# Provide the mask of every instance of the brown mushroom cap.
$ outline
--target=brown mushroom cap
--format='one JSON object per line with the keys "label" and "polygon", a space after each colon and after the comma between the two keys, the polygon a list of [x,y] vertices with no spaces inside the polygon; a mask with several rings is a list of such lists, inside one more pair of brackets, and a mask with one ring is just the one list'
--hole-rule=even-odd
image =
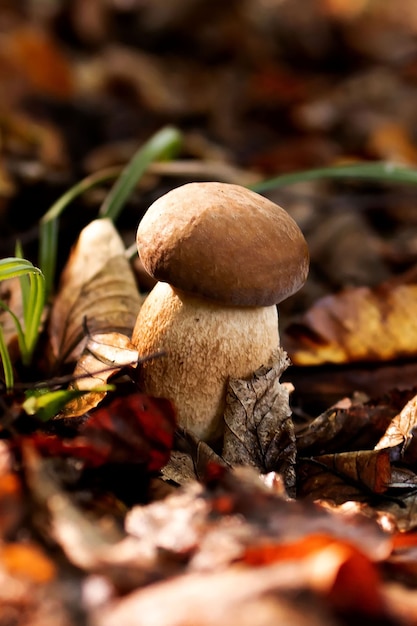
{"label": "brown mushroom cap", "polygon": [[309,256],[306,242],[298,226],[285,210],[266,198],[241,186],[225,183],[209,182],[186,184],[169,192],[153,203],[144,216],[138,228],[137,239],[139,254],[146,271],[157,280],[166,282],[183,291],[226,304],[242,306],[267,306],[278,303],[293,294],[304,284],[308,272]]}

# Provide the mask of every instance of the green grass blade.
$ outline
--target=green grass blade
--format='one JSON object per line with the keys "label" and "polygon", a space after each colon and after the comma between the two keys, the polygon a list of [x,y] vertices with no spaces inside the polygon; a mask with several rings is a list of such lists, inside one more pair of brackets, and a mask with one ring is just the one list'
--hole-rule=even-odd
{"label": "green grass blade", "polygon": [[178,130],[172,127],[166,127],[157,132],[150,140],[139,149],[124,169],[107,196],[100,210],[100,217],[105,217],[115,221],[140,178],[143,174],[151,162],[157,159],[168,158],[177,152],[179,146],[181,141],[181,136]]}
{"label": "green grass blade", "polygon": [[29,261],[25,259],[14,257],[8,257],[0,260],[0,281],[32,273],[35,274],[35,273],[40,274],[42,273],[40,269],[36,267]]}
{"label": "green grass blade", "polygon": [[115,220],[140,177],[151,162],[156,159],[167,158],[175,154],[179,146],[181,137],[179,131],[171,127],[166,127],[157,133],[139,150],[125,169],[121,172],[119,167],[112,167],[93,174],[85,178],[72,187],[59,198],[42,217],[40,221],[40,235],[39,252],[40,266],[45,276],[45,282],[46,298],[51,294],[55,276],[58,241],[58,227],[57,220],[62,213],[76,198],[98,185],[116,179],[116,183],[113,187],[100,210],[100,216]]}
{"label": "green grass blade", "polygon": [[0,325],[0,354],[4,375],[4,379],[7,391],[9,391],[13,388],[14,382],[14,378],[13,367],[11,361],[9,352],[5,342],[3,330]]}
{"label": "green grass blade", "polygon": [[15,325],[16,330],[18,339],[19,349],[22,355],[26,353],[26,345],[24,333],[22,326],[19,319],[13,312],[5,303],[4,301],[0,300],[0,308],[1,308],[11,315],[12,318]]}
{"label": "green grass blade", "polygon": [[120,175],[120,168],[111,167],[93,174],[83,179],[73,186],[59,198],[41,218],[41,225],[55,220],[60,216],[67,206],[73,202],[76,198],[98,185],[115,179]]}
{"label": "green grass blade", "polygon": [[45,276],[45,285],[46,299],[51,294],[55,277],[57,252],[58,246],[58,218],[66,208],[70,204],[79,196],[98,185],[115,179],[120,173],[120,168],[108,168],[99,172],[93,174],[80,181],[61,196],[57,200],[43,216],[40,221],[39,248],[39,258],[40,266]]}
{"label": "green grass blade", "polygon": [[37,418],[43,421],[47,421],[51,419],[64,409],[65,405],[77,398],[79,398],[92,392],[113,391],[116,386],[104,384],[97,387],[91,390],[77,390],[71,389],[50,391],[48,390],[37,390],[26,393],[27,397],[22,406],[25,411],[28,415],[36,415]]}
{"label": "green grass blade", "polygon": [[390,163],[378,162],[367,162],[361,163],[334,166],[314,169],[285,174],[253,184],[250,188],[255,191],[261,193],[278,187],[295,184],[296,183],[322,179],[364,179],[390,183],[417,184],[417,169],[410,168],[400,165]]}
{"label": "green grass blade", "polygon": [[39,334],[40,323],[45,302],[45,282],[41,270],[25,259],[14,257],[4,259],[0,260],[0,280],[4,280],[16,277],[19,277],[22,294],[23,314],[24,321],[23,328],[18,318],[3,301],[0,300],[0,306],[12,316],[17,331],[19,346],[23,364],[27,366],[30,363]]}
{"label": "green grass blade", "polygon": [[31,360],[39,335],[42,314],[45,302],[45,283],[43,275],[37,274],[31,274],[29,277],[30,283],[29,298],[25,312],[25,330],[24,328],[26,353],[22,359],[25,365],[29,364]]}
{"label": "green grass blade", "polygon": [[45,278],[45,300],[47,300],[52,292],[56,270],[58,243],[58,219],[51,219],[53,220],[43,221],[41,220],[40,224],[39,247],[39,264]]}

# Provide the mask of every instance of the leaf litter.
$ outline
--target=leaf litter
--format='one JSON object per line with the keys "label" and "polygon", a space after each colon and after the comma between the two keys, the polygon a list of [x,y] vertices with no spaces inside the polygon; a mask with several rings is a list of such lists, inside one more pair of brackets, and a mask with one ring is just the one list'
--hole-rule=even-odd
{"label": "leaf litter", "polygon": [[[128,341],[142,299],[118,234],[105,220],[92,222],[99,245],[76,248],[51,307],[49,367],[58,376],[67,371],[77,386],[116,381],[116,392],[85,396],[81,405],[47,425],[21,414],[20,386],[13,396],[1,395],[2,439],[0,448],[1,618],[15,624],[169,625],[324,624],[339,626],[356,622],[401,625],[416,624],[416,504],[414,279],[391,277],[416,262],[415,197],[385,189],[315,183],[271,194],[295,215],[309,239],[314,269],[304,292],[280,308],[281,327],[287,329],[283,345],[294,365],[257,373],[251,380],[230,381],[230,400],[225,417],[229,431],[223,446],[215,450],[189,433],[175,429],[175,415],[171,404],[140,396],[134,377],[141,360]],[[187,3],[143,2],[134,26],[157,37],[148,51],[119,45],[117,31],[130,9],[99,1],[89,4],[74,1],[65,8],[71,46],[49,36],[48,28],[62,29],[62,9],[43,7],[44,24],[27,28],[11,6],[7,15],[11,29],[0,41],[0,75],[6,88],[0,116],[6,157],[0,166],[7,184],[0,200],[0,243],[7,248],[20,187],[31,194],[31,209],[37,206],[36,185],[67,186],[72,176],[101,158],[111,167],[126,159],[114,147],[114,136],[141,141],[162,118],[172,117],[184,127],[186,157],[181,166],[155,165],[134,201],[143,209],[155,191],[172,185],[172,178],[232,178],[255,183],[267,175],[348,159],[379,158],[415,165],[415,44],[411,35],[416,12],[413,0],[407,0],[401,13],[382,3],[327,2],[300,7],[300,3],[249,3],[219,7],[213,16],[219,28],[208,31],[209,19],[195,27],[199,10]],[[325,64],[334,57],[334,33],[363,60],[361,69],[335,75]],[[318,398],[320,371],[324,381],[324,411],[302,410],[306,388]],[[100,108],[100,144],[92,146],[88,108]],[[182,45],[175,56],[156,53],[166,32]],[[60,123],[63,106],[71,110],[78,137]],[[293,413],[274,411],[281,394],[292,400]],[[42,102],[52,119],[42,121],[38,102],[47,95],[61,102]],[[202,72],[200,50],[213,53]],[[80,207],[87,212],[95,197],[92,193]],[[205,130],[189,129],[202,118]],[[80,42],[92,51],[78,56]],[[180,55],[194,50],[193,63]]]}

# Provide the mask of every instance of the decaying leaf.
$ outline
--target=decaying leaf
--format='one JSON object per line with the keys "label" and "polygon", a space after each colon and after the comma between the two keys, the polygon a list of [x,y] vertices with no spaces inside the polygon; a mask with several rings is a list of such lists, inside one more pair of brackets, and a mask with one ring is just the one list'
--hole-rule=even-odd
{"label": "decaying leaf", "polygon": [[[354,488],[376,494],[385,493],[391,481],[391,465],[389,453],[385,450],[375,451],[363,451],[328,454],[301,461],[304,467],[300,472],[300,478],[306,473],[305,482],[300,481],[301,495],[307,495],[314,498],[315,494],[312,488],[314,481],[314,489],[320,488],[320,497],[341,502],[341,496],[346,499],[346,492]],[[315,472],[313,467],[310,474],[308,469],[309,463],[320,471]],[[345,488],[340,489],[340,480],[347,484]]]}
{"label": "decaying leaf", "polygon": [[299,323],[289,326],[283,343],[293,363],[299,365],[316,365],[326,363],[343,363],[355,361],[387,361],[415,355],[417,350],[417,284],[373,288],[361,287],[354,289],[347,289],[337,295],[331,295],[318,300],[302,318]]}
{"label": "decaying leaf", "polygon": [[417,460],[417,445],[415,440],[415,436],[417,432],[417,396],[414,396],[404,407],[400,413],[392,420],[384,435],[376,445],[376,449],[391,448],[399,446],[401,458],[409,462]]}
{"label": "decaying leaf", "polygon": [[291,418],[288,387],[279,383],[279,377],[289,364],[286,353],[280,349],[277,353],[273,367],[261,367],[250,379],[229,379],[224,418],[225,428],[223,451],[222,455],[225,461],[231,465],[241,464],[254,466],[264,473],[275,471],[282,473],[289,492],[293,492],[295,481],[294,465],[296,453],[294,428]]}
{"label": "decaying leaf", "polygon": [[224,459],[217,454],[208,444],[200,439],[192,432],[186,429],[177,428],[176,445],[177,450],[174,450],[168,463],[162,470],[163,480],[169,480],[181,485],[191,480],[198,480],[205,481],[209,480],[216,471],[227,466]]}
{"label": "decaying leaf", "polygon": [[114,332],[110,333],[98,333],[88,339],[84,350],[76,365],[74,372],[74,380],[70,387],[76,389],[93,391],[66,404],[63,413],[66,417],[74,417],[82,415],[98,405],[106,395],[107,391],[94,391],[94,389],[106,383],[110,378],[124,367],[135,367],[138,361],[138,352],[128,338],[120,333]]}
{"label": "decaying leaf", "polygon": [[[369,617],[383,616],[385,607],[380,601],[381,587],[376,562],[386,557],[390,550],[389,536],[384,534],[375,523],[359,515],[331,515],[322,508],[309,502],[288,501],[264,486],[251,468],[239,468],[231,472],[226,470],[216,485],[208,489],[193,482],[164,500],[147,506],[135,506],[126,518],[126,529],[140,544],[147,545],[150,556],[164,555],[166,564],[172,559],[177,566],[175,577],[137,591],[108,605],[96,614],[97,626],[112,626],[117,623],[137,626],[151,622],[158,626],[177,626],[190,623],[200,626],[261,624],[266,594],[275,599],[265,625],[276,623],[304,624],[302,613],[297,613],[301,591],[316,594],[315,615],[322,610],[350,611],[357,606]],[[183,562],[183,574],[178,576],[178,564]],[[333,623],[329,612],[324,623]],[[259,615],[251,611],[253,606],[260,611]]]}
{"label": "decaying leaf", "polygon": [[87,342],[86,327],[89,337],[106,332],[117,332],[130,337],[141,303],[132,271],[124,254],[124,245],[112,222],[107,219],[97,219],[84,228],[66,266],[62,275],[61,286],[53,305],[50,326],[50,339],[53,355],[58,363],[76,361],[82,353]]}
{"label": "decaying leaf", "polygon": [[134,393],[129,395],[114,398],[108,405],[95,410],[78,428],[77,436],[68,439],[53,435],[34,434],[30,440],[37,450],[46,456],[72,457],[81,460],[85,467],[99,467],[108,464],[118,464],[135,465],[145,468],[147,472],[155,472],[168,462],[173,445],[175,426],[175,413],[171,403],[167,400],[160,398],[152,398],[140,393]]}
{"label": "decaying leaf", "polygon": [[297,434],[297,449],[300,456],[314,456],[336,452],[366,450],[372,449],[385,432],[398,411],[398,405],[395,398],[387,397],[375,400],[363,401],[356,399],[343,399],[325,411],[305,426],[299,428]]}

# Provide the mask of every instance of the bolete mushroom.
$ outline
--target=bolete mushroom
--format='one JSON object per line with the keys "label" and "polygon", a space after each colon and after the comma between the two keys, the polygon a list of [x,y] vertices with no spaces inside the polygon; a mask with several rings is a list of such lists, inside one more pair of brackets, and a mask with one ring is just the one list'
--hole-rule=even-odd
{"label": "bolete mushroom", "polygon": [[214,441],[221,433],[226,389],[229,378],[246,378],[263,365],[270,365],[279,347],[277,304],[297,291],[306,280],[309,260],[307,245],[298,226],[285,210],[259,194],[234,184],[209,182],[186,184],[169,192],[152,204],[139,224],[137,235],[138,251],[144,267],[149,274],[159,281],[147,297],[138,315],[132,339],[141,357],[163,352],[164,356],[146,361],[141,367],[140,380],[143,390],[150,395],[170,398],[176,406],[179,423],[206,441]]}

